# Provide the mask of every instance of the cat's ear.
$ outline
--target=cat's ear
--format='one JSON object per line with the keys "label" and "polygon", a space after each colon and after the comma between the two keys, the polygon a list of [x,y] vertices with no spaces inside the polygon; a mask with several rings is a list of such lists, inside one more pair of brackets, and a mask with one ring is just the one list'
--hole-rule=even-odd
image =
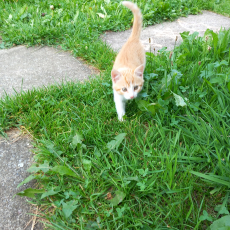
{"label": "cat's ear", "polygon": [[143,76],[144,68],[145,68],[143,64],[139,66],[135,69],[134,74],[139,77],[143,78]]}
{"label": "cat's ear", "polygon": [[122,74],[118,71],[114,69],[111,71],[112,82],[113,81],[115,83],[120,79],[121,75]]}

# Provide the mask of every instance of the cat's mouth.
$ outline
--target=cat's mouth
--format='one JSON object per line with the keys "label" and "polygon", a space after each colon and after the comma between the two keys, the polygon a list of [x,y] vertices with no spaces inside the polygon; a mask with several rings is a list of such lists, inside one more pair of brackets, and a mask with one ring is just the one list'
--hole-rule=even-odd
{"label": "cat's mouth", "polygon": [[126,97],[127,100],[131,100],[135,98],[134,94],[133,96]]}

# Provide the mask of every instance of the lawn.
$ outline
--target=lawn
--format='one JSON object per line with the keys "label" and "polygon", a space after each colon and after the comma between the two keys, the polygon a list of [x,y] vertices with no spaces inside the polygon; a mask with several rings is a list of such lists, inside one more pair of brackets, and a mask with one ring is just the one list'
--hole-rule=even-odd
{"label": "lawn", "polygon": [[[12,127],[25,127],[34,136],[35,154],[35,164],[28,170],[31,174],[22,184],[34,179],[38,181],[38,189],[28,189],[18,195],[31,197],[33,203],[39,205],[42,217],[49,221],[48,226],[53,229],[205,229],[217,230],[229,221],[230,155],[230,30],[217,34],[209,30],[200,38],[196,32],[190,35],[187,31],[182,34],[183,42],[170,53],[163,48],[159,52],[157,56],[147,52],[147,65],[145,73],[145,86],[139,98],[127,104],[127,115],[124,122],[118,121],[113,101],[111,81],[109,77],[115,53],[98,39],[102,32],[108,30],[123,30],[131,26],[132,15],[128,10],[120,6],[119,1],[75,1],[23,1],[17,2],[1,1],[0,6],[4,10],[0,12],[0,29],[3,40],[2,48],[23,43],[30,45],[61,45],[63,49],[71,50],[74,56],[80,56],[101,70],[102,74],[83,83],[67,83],[30,91],[11,97],[7,96],[0,101],[0,129],[1,133]],[[157,23],[163,20],[172,20],[179,16],[197,12],[204,7],[201,1],[156,1],[140,1],[145,25]],[[50,5],[54,5],[54,10],[50,9]]]}
{"label": "lawn", "polygon": [[203,9],[210,10],[219,14],[221,14],[225,16],[230,17],[230,1],[228,0],[212,0],[208,1],[203,1],[203,3],[201,3]]}

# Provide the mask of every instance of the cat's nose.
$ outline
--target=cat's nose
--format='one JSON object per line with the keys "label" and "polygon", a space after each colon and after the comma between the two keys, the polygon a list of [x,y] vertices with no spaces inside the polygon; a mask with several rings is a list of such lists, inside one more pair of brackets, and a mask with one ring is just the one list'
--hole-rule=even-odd
{"label": "cat's nose", "polygon": [[130,99],[133,99],[134,97],[135,96],[130,96]]}

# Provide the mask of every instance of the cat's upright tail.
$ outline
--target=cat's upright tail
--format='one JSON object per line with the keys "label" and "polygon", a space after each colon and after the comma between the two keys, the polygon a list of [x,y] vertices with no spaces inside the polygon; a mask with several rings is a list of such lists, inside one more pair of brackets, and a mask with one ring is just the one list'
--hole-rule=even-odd
{"label": "cat's upright tail", "polygon": [[131,10],[134,16],[134,20],[132,32],[130,38],[131,39],[137,39],[139,40],[141,32],[142,26],[142,15],[140,10],[136,4],[128,1],[123,1],[122,4]]}

